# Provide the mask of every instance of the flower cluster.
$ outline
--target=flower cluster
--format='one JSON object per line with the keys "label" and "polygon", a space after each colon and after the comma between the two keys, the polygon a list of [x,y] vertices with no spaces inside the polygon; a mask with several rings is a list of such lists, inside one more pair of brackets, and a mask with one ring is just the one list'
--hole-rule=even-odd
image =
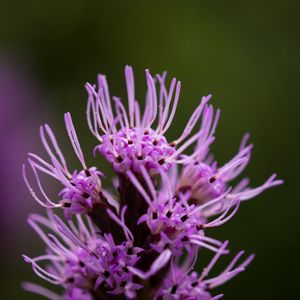
{"label": "flower cluster", "polygon": [[[227,163],[219,168],[210,151],[220,113],[209,104],[210,96],[203,97],[181,133],[176,140],[168,141],[165,135],[172,123],[179,99],[181,83],[173,78],[168,86],[165,73],[153,77],[146,69],[147,89],[144,112],[135,98],[134,76],[131,66],[125,66],[128,106],[117,97],[111,97],[105,75],[99,75],[97,85],[85,84],[88,93],[87,112],[88,127],[99,143],[94,147],[94,155],[101,154],[112,166],[115,172],[114,189],[103,186],[102,181],[103,174],[97,167],[87,165],[69,112],[65,114],[65,124],[70,141],[80,165],[80,169],[70,170],[62,151],[50,127],[46,124],[40,128],[40,134],[48,159],[29,153],[28,164],[32,171],[30,177],[24,164],[23,171],[24,180],[34,199],[46,209],[47,216],[31,215],[27,221],[46,245],[45,254],[32,258],[24,255],[25,262],[30,263],[35,273],[49,283],[60,286],[62,290],[60,295],[44,287],[31,283],[24,283],[24,288],[52,300],[145,299],[177,300],[181,299],[216,300],[222,298],[222,294],[212,296],[212,289],[224,283],[242,271],[254,259],[252,254],[238,264],[243,252],[238,253],[224,271],[217,276],[208,278],[210,272],[220,257],[229,253],[227,241],[219,241],[209,236],[209,229],[220,226],[232,218],[238,210],[241,202],[254,197],[269,188],[281,184],[275,174],[259,187],[250,188],[248,179],[243,179],[235,186],[230,186],[230,181],[238,177],[250,160],[252,145],[248,143],[248,134],[243,138],[238,153]],[[56,201],[47,195],[41,179],[41,174],[50,176],[60,184]],[[193,267],[203,252],[208,250],[214,254],[208,266],[198,274]],[[186,148],[193,148],[192,154],[185,154]]]}

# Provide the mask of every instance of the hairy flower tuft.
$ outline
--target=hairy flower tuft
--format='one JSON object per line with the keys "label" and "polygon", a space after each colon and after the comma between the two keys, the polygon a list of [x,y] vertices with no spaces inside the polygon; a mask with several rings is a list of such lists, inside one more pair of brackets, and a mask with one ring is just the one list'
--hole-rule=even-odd
{"label": "hairy flower tuft", "polygon": [[146,103],[145,109],[143,115],[139,104],[135,98],[135,92],[133,71],[131,67],[126,66],[125,71],[125,76],[127,88],[128,102],[128,112],[119,97],[110,97],[106,79],[104,75],[98,75],[98,90],[95,85],[85,84],[89,95],[87,109],[88,123],[92,133],[96,136],[100,143],[96,148],[113,166],[116,172],[124,172],[128,170],[138,172],[141,165],[145,166],[147,170],[150,174],[157,173],[159,169],[169,170],[173,163],[178,161],[181,153],[195,141],[201,132],[189,137],[201,114],[206,104],[209,100],[210,96],[204,97],[189,120],[183,132],[176,140],[169,143],[166,138],[165,134],[171,125],[178,104],[181,86],[181,82],[173,78],[169,88],[166,86],[166,72],[153,78],[148,69],[146,71],[146,80],[147,84]]}
{"label": "hairy flower tuft", "polygon": [[[34,199],[46,209],[47,217],[34,214],[27,219],[30,225],[46,245],[46,253],[36,257],[23,256],[26,263],[30,264],[35,274],[50,284],[61,286],[60,292],[56,293],[45,287],[31,283],[24,283],[23,288],[51,300],[89,300],[116,299],[171,300],[189,299],[198,300],[219,300],[223,294],[213,295],[213,290],[245,270],[254,257],[252,254],[239,264],[243,251],[239,252],[224,270],[215,277],[209,277],[209,273],[219,259],[229,253],[228,243],[210,237],[210,229],[219,227],[234,217],[243,201],[253,198],[265,190],[282,183],[274,174],[259,187],[251,188],[246,177],[233,187],[231,181],[238,177],[250,161],[252,145],[248,143],[249,134],[244,136],[237,154],[228,162],[220,167],[210,151],[220,114],[209,102],[210,96],[203,97],[178,138],[171,143],[165,135],[172,123],[178,105],[181,83],[174,77],[168,87],[165,74],[153,76],[146,70],[147,92],[143,114],[135,95],[133,69],[129,66],[125,66],[125,77],[127,92],[127,108],[119,97],[111,97],[105,75],[99,75],[97,85],[85,84],[88,93],[87,112],[87,121],[92,134],[98,139],[93,153],[100,153],[111,165],[115,172],[112,188],[101,181],[104,175],[95,162],[92,166],[87,166],[70,114],[66,113],[64,118],[68,136],[80,165],[79,169],[70,169],[52,130],[48,125],[41,126],[39,134],[48,157],[47,161],[36,154],[29,153],[28,162],[35,180],[33,184],[26,166],[22,166],[25,183]],[[42,184],[41,175],[47,175],[61,184],[55,200],[49,197]],[[211,251],[215,255],[201,273],[195,270],[196,263],[201,260],[202,251]],[[194,148],[191,154],[184,153],[187,148]]]}

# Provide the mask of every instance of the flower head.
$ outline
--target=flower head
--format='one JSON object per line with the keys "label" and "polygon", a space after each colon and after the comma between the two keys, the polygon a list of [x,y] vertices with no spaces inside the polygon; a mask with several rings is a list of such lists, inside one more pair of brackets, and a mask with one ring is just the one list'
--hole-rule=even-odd
{"label": "flower head", "polygon": [[255,255],[251,255],[238,266],[234,267],[243,254],[243,251],[239,252],[225,269],[220,274],[215,277],[207,279],[207,277],[227,246],[229,242],[224,242],[209,264],[200,275],[196,272],[190,270],[190,267],[186,268],[187,264],[182,267],[172,266],[169,274],[165,280],[161,288],[156,295],[156,299],[171,300],[187,299],[200,300],[219,300],[224,295],[211,296],[210,290],[223,284],[227,281],[234,277],[245,269],[253,259]]}
{"label": "flower head", "polygon": [[[68,167],[64,156],[51,129],[47,124],[40,127],[40,134],[43,145],[50,158],[50,162],[46,161],[37,155],[30,153],[28,161],[34,173],[38,188],[42,197],[37,196],[28,179],[26,173],[25,165],[23,165],[23,175],[25,182],[33,197],[38,203],[47,208],[56,207],[61,207],[65,209],[65,213],[69,216],[70,213],[78,213],[90,211],[95,203],[101,203],[101,182],[100,178],[104,175],[95,167],[88,168],[86,164],[73,124],[70,113],[65,113],[65,123],[70,140],[76,155],[83,168],[79,171],[75,170],[71,172]],[[43,173],[48,175],[60,182],[63,186],[62,190],[58,193],[59,199],[56,203],[49,199],[40,181],[39,173]]]}
{"label": "flower head", "polygon": [[[53,133],[48,125],[42,126],[40,132],[42,142],[49,157],[49,161],[30,153],[28,161],[36,181],[36,189],[32,187],[24,165],[23,170],[24,180],[34,199],[47,209],[48,217],[32,214],[27,221],[47,246],[45,254],[32,258],[24,256],[25,261],[31,264],[34,272],[44,280],[62,288],[61,294],[57,294],[43,287],[30,283],[25,283],[24,288],[52,300],[144,299],[165,300],[219,300],[223,294],[212,296],[212,289],[224,283],[244,270],[253,258],[253,254],[236,266],[243,252],[238,253],[225,270],[215,277],[207,278],[210,271],[220,257],[229,253],[228,242],[222,242],[210,236],[210,228],[216,228],[231,220],[238,210],[241,202],[254,197],[269,188],[283,183],[274,174],[263,184],[256,188],[249,188],[247,179],[243,179],[235,186],[231,187],[231,181],[239,176],[250,160],[252,145],[247,144],[248,134],[243,138],[238,152],[229,162],[219,168],[210,151],[219,117],[219,110],[215,111],[209,103],[210,96],[204,97],[193,113],[181,135],[170,143],[165,135],[171,124],[178,104],[181,83],[174,78],[167,89],[166,74],[153,76],[146,70],[147,93],[144,114],[135,98],[134,81],[132,68],[127,66],[125,70],[128,104],[127,110],[119,98],[110,96],[105,76],[99,75],[98,86],[87,84],[88,98],[87,112],[88,126],[98,141],[95,150],[111,163],[116,175],[113,188],[107,188],[101,180],[103,175],[96,164],[88,168],[69,112],[64,115],[67,132],[75,153],[81,165],[80,169],[70,170]],[[49,198],[39,177],[43,173],[57,180],[61,185],[56,201]],[[213,252],[214,256],[208,266],[199,273],[194,270],[198,257],[198,252],[204,250]],[[65,220],[52,213],[54,208],[62,208]],[[194,150],[189,156],[183,152],[193,144]],[[200,126],[198,132],[192,133],[199,120]]]}
{"label": "flower head", "polygon": [[[240,203],[239,198],[234,198],[224,204],[224,200],[227,196],[229,192],[225,192],[208,203],[199,206],[189,202],[191,196],[191,192],[181,193],[177,193],[176,190],[172,190],[171,180],[163,173],[161,174],[162,180],[162,188],[157,191],[154,186],[144,167],[141,168],[145,180],[148,184],[147,188],[150,192],[151,196],[147,194],[146,190],[139,183],[132,173],[128,173],[135,186],[144,196],[149,206],[147,212],[138,219],[137,224],[145,222],[149,228],[153,236],[151,246],[155,251],[160,252],[167,248],[171,250],[174,256],[182,256],[184,248],[189,252],[194,251],[194,248],[200,246],[215,252],[219,252],[219,248],[222,244],[221,242],[212,238],[206,236],[204,229],[219,226],[231,219],[237,211]],[[205,214],[206,208],[215,207],[219,204],[223,208],[218,211],[220,215],[209,223]]]}
{"label": "flower head", "polygon": [[[93,299],[92,294],[104,287],[113,295],[124,294],[130,299],[135,298],[136,290],[142,287],[142,286],[133,282],[133,275],[127,268],[135,266],[140,258],[137,254],[143,250],[133,246],[133,242],[127,234],[128,239],[117,246],[111,234],[99,235],[89,219],[84,220],[81,216],[77,216],[77,225],[74,221],[70,221],[70,227],[66,226],[59,217],[49,214],[49,219],[38,215],[29,216],[28,222],[47,245],[47,254],[32,258],[24,256],[25,261],[31,264],[35,273],[42,278],[53,284],[65,286],[65,299],[74,299],[78,299],[73,295],[84,295],[88,299]],[[42,267],[40,263],[48,262],[47,267]],[[46,234],[42,228],[45,227],[50,233]],[[87,226],[84,221],[88,222]]]}
{"label": "flower head", "polygon": [[282,180],[276,179],[276,174],[273,174],[262,186],[255,188],[248,187],[249,181],[247,178],[242,179],[236,187],[232,188],[229,183],[240,175],[249,163],[253,146],[252,144],[247,144],[250,135],[246,133],[241,142],[238,152],[231,160],[221,167],[218,167],[217,161],[213,160],[212,155],[209,155],[210,146],[214,140],[214,135],[219,118],[220,112],[218,109],[215,114],[212,105],[206,105],[203,112],[202,121],[199,131],[206,133],[199,137],[194,150],[193,156],[185,161],[184,166],[177,182],[177,191],[190,192],[190,201],[198,204],[202,204],[220,196],[229,188],[232,189],[230,193],[226,195],[226,199],[238,198],[243,201],[253,198],[265,190],[274,186],[282,184]]}
{"label": "flower head", "polygon": [[[141,116],[141,110],[139,104],[135,98],[135,92],[133,70],[128,65],[125,69],[125,76],[127,88],[128,102],[128,112],[119,98],[114,96],[111,100],[106,79],[103,75],[98,75],[98,91],[95,85],[85,84],[89,95],[87,109],[88,123],[92,133],[96,136],[100,143],[95,149],[99,151],[113,166],[116,172],[124,172],[128,170],[138,172],[141,165],[145,166],[147,170],[150,174],[157,174],[159,169],[168,170],[186,148],[194,142],[200,134],[189,137],[201,114],[206,104],[209,100],[210,96],[204,97],[189,120],[182,134],[174,141],[168,142],[165,135],[171,124],[174,117],[179,99],[181,83],[173,78],[168,89],[165,83],[166,78],[166,74],[156,76],[154,79],[147,68],[146,73],[146,80],[147,84],[146,103],[144,112]],[[113,110],[114,105],[115,114]]]}

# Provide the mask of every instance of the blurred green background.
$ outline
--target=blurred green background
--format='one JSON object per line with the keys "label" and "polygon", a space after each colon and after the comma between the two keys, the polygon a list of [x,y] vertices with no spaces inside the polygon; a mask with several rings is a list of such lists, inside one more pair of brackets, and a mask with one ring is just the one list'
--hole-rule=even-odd
{"label": "blurred green background", "polygon": [[[6,112],[5,96],[0,97],[3,115],[11,114],[9,126],[2,130],[1,145],[5,145],[15,138],[16,146],[10,151],[12,164],[0,174],[9,179],[11,190],[25,190],[22,183],[19,158],[25,159],[26,152],[39,150],[38,123],[48,122],[58,131],[66,150],[72,152],[63,131],[63,112],[70,111],[73,115],[84,150],[90,151],[96,142],[87,129],[85,118],[86,93],[83,86],[86,81],[95,81],[97,72],[107,74],[112,94],[124,95],[123,69],[126,63],[133,65],[137,77],[138,95],[143,99],[145,87],[144,69],[149,67],[153,73],[165,70],[182,81],[181,103],[169,136],[173,137],[182,127],[203,94],[213,93],[212,103],[223,110],[213,151],[222,164],[235,153],[244,132],[249,131],[255,146],[252,161],[244,174],[251,177],[253,185],[261,184],[273,171],[286,181],[284,185],[273,189],[242,206],[238,215],[225,226],[211,232],[213,236],[229,240],[233,252],[243,249],[256,253],[256,258],[248,270],[221,288],[225,295],[224,299],[295,299],[299,277],[299,233],[298,216],[300,207],[297,190],[299,163],[298,153],[299,139],[299,19],[300,11],[299,1],[147,1],[66,1],[2,1],[0,13],[0,61],[8,62],[24,83],[30,81],[32,96],[24,98],[19,84],[13,84],[8,93],[19,92],[14,108]],[[21,254],[25,252],[32,255],[41,253],[43,246],[26,224],[25,215],[32,211],[39,211],[38,205],[34,204],[28,193],[24,193],[16,202],[10,194],[2,198],[1,213],[1,299],[41,299],[20,290],[21,280],[34,280],[30,267],[22,262]],[[18,146],[18,135],[10,135],[10,129],[18,123],[16,132],[25,139],[25,144]],[[6,175],[15,166],[17,175]],[[1,179],[1,190],[7,187]],[[97,163],[103,163],[97,157]]]}

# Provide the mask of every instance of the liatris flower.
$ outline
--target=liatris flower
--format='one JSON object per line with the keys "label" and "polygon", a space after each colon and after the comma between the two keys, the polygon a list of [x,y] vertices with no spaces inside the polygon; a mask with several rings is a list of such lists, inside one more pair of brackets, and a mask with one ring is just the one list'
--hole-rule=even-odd
{"label": "liatris flower", "polygon": [[[221,255],[223,250],[227,247],[228,242],[224,242],[207,267],[203,270],[201,274],[199,275],[194,271],[190,273],[193,264],[187,264],[184,266],[179,267],[176,265],[171,265],[171,270],[169,276],[166,278],[157,294],[157,298],[161,297],[163,299],[186,299],[209,300],[215,300],[219,299],[223,296],[222,294],[212,297],[210,293],[210,290],[221,285],[239,273],[243,271],[248,264],[254,259],[254,255],[251,255],[236,268],[235,265],[243,254],[243,251],[239,252],[225,269],[217,276],[213,278],[207,279],[206,278],[213,267]],[[192,256],[191,263],[196,258]]]}
{"label": "liatris flower", "polygon": [[[35,175],[39,189],[44,200],[40,200],[38,196],[35,194],[26,177],[25,167],[23,167],[23,173],[27,187],[28,187],[36,201],[46,208],[57,207],[65,207],[74,213],[78,213],[89,210],[93,204],[100,201],[99,194],[101,191],[101,184],[100,177],[102,173],[96,169],[96,167],[87,168],[81,148],[78,141],[77,136],[69,113],[65,114],[65,115],[65,122],[71,142],[76,154],[82,166],[82,170],[78,171],[70,172],[67,166],[65,159],[52,131],[48,125],[42,126],[40,129],[40,134],[42,142],[51,160],[51,164],[39,157],[30,153],[28,161]],[[53,203],[48,197],[44,191],[39,178],[38,171],[41,171],[49,175],[62,183],[63,188],[58,195],[64,200],[57,204]],[[46,133],[52,144],[51,147],[47,140]],[[54,151],[50,148],[53,147]]]}
{"label": "liatris flower", "polygon": [[[130,298],[136,297],[135,291],[143,286],[133,283],[133,274],[128,271],[128,266],[135,266],[137,262],[140,258],[137,254],[143,250],[133,246],[133,236],[126,229],[125,225],[123,225],[126,238],[122,244],[116,245],[111,234],[104,234],[103,237],[98,234],[88,218],[86,221],[88,225],[86,225],[83,218],[79,215],[77,217],[77,227],[74,221],[70,221],[70,229],[56,216],[49,214],[49,219],[38,215],[33,215],[29,217],[29,223],[44,241],[47,245],[47,250],[48,254],[31,259],[24,255],[25,261],[31,263],[36,274],[53,284],[62,284],[65,288],[65,298],[69,299],[68,297],[79,290],[87,295],[92,299],[93,294],[101,295],[102,291],[100,286],[106,286],[108,293],[114,295],[123,294]],[[46,260],[52,263],[47,269],[40,267],[39,263]],[[41,228],[42,225],[52,232],[47,236]]]}
{"label": "liatris flower", "polygon": [[[87,113],[89,127],[100,143],[96,148],[113,166],[116,172],[126,172],[128,169],[138,173],[140,166],[145,166],[150,174],[154,174],[162,169],[166,171],[177,161],[180,155],[187,147],[198,139],[202,132],[199,132],[187,139],[197,122],[210,96],[204,97],[201,102],[195,110],[182,133],[175,141],[168,143],[165,134],[171,125],[177,106],[179,98],[181,83],[174,78],[171,83],[169,91],[165,85],[166,74],[156,76],[160,91],[156,92],[155,81],[148,70],[146,70],[147,91],[145,112],[141,117],[141,109],[135,98],[133,70],[128,65],[125,69],[128,99],[128,107],[129,113],[127,114],[124,106],[119,98],[113,97],[116,113],[114,114],[105,76],[101,75],[98,76],[98,92],[95,85],[85,84],[89,95]],[[155,121],[157,121],[156,127],[153,127]],[[177,149],[179,144],[183,145]],[[99,133],[99,128],[103,133]]]}
{"label": "liatris flower", "polygon": [[[63,287],[59,295],[43,287],[26,282],[23,288],[53,300],[142,299],[181,299],[218,300],[222,295],[211,296],[211,290],[243,271],[253,258],[252,254],[235,268],[243,252],[238,253],[227,268],[217,276],[208,279],[209,272],[220,257],[229,253],[228,244],[208,236],[209,228],[220,226],[232,218],[238,210],[240,202],[254,197],[266,189],[283,183],[272,175],[261,187],[253,188],[248,187],[248,179],[244,179],[235,187],[230,187],[230,181],[238,176],[249,163],[252,145],[247,145],[248,135],[243,138],[239,151],[230,162],[221,167],[211,158],[210,149],[220,114],[208,102],[211,96],[203,97],[181,134],[175,141],[169,142],[165,135],[171,124],[177,108],[181,83],[174,78],[168,88],[166,84],[166,73],[154,77],[146,70],[147,93],[144,114],[135,98],[133,70],[127,65],[125,72],[128,100],[128,112],[119,98],[110,96],[105,76],[98,75],[98,85],[85,84],[88,92],[87,119],[89,128],[98,141],[93,154],[100,153],[114,168],[117,177],[113,180],[115,190],[109,192],[101,181],[103,174],[97,166],[87,166],[70,114],[65,114],[66,129],[76,155],[81,165],[80,170],[70,170],[53,132],[48,125],[42,126],[40,132],[42,142],[49,157],[48,161],[30,152],[28,160],[36,180],[35,189],[30,181],[24,164],[23,169],[24,180],[34,199],[47,210],[47,217],[32,214],[27,220],[47,246],[46,254],[33,258],[24,255],[25,261],[30,264],[37,275],[48,282]],[[55,199],[50,199],[41,183],[40,176],[41,172],[55,179],[62,185]],[[214,257],[206,268],[198,274],[193,268],[205,249],[214,253]],[[53,209],[62,209],[66,220],[53,213]],[[184,154],[185,149],[194,145],[194,151],[191,155]],[[198,122],[200,129],[193,133]]]}

